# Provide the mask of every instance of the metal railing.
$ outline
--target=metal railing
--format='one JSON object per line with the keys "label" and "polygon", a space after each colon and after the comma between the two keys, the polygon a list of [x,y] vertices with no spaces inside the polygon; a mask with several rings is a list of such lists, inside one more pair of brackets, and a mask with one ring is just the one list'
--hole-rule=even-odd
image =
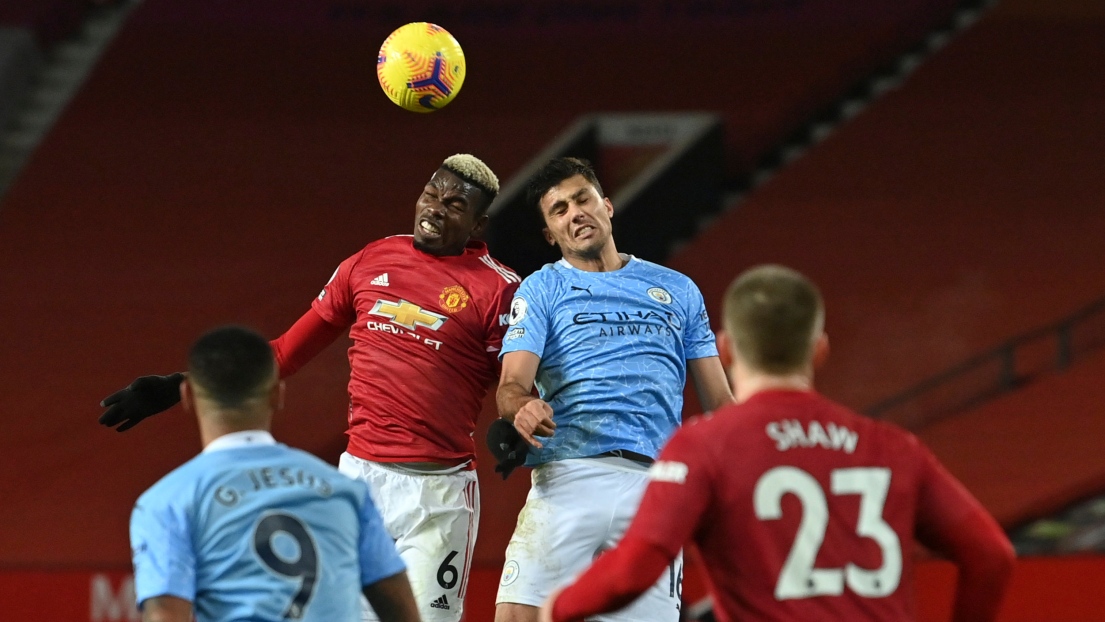
{"label": "metal railing", "polygon": [[1105,345],[1105,297],[1101,297],[1058,321],[1016,336],[996,347],[958,364],[866,409],[868,416],[891,421],[911,429],[916,429],[980,404],[1024,385],[1042,375],[1064,370],[1088,353]]}

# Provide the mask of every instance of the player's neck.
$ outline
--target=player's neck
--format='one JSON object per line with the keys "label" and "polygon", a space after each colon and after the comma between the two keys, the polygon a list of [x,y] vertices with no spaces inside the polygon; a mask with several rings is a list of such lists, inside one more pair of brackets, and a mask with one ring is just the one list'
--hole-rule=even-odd
{"label": "player's neck", "polygon": [[458,248],[454,247],[439,248],[435,248],[423,245],[416,241],[412,241],[412,246],[418,251],[425,254],[437,257],[451,257],[463,255],[467,248],[467,242]]}
{"label": "player's neck", "polygon": [[232,433],[256,430],[269,431],[271,422],[271,414],[267,417],[251,417],[247,419],[233,418],[222,416],[222,413],[216,414],[209,413],[199,418],[200,426],[201,443],[204,448],[218,438]]}
{"label": "player's neck", "polygon": [[740,373],[736,373],[734,398],[737,403],[742,403],[758,393],[771,390],[782,390],[809,391],[813,390],[813,379],[811,373],[802,372],[786,375],[774,375],[755,372]]}
{"label": "player's neck", "polygon": [[611,239],[596,256],[585,256],[565,254],[564,259],[572,266],[582,271],[595,272],[610,272],[618,270],[625,266],[629,261],[617,251],[615,242]]}

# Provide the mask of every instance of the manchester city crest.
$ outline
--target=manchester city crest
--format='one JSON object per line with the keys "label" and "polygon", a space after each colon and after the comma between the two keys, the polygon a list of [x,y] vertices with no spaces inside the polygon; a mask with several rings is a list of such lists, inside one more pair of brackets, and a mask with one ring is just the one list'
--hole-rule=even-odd
{"label": "manchester city crest", "polygon": [[672,298],[670,294],[665,289],[657,287],[654,287],[647,290],[648,295],[655,300],[663,304],[671,304]]}

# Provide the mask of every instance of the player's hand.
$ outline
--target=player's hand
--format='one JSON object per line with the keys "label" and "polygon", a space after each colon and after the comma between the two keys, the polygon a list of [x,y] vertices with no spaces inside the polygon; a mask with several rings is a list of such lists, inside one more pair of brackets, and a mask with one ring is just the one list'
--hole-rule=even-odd
{"label": "player's hand", "polygon": [[553,622],[553,606],[562,589],[561,587],[552,592],[540,608],[538,615],[538,622]]}
{"label": "player's hand", "polygon": [[553,436],[556,425],[552,420],[553,412],[551,407],[545,402],[539,399],[533,399],[522,406],[515,415],[513,423],[515,428],[524,440],[532,446],[538,448],[543,448],[542,443],[534,438],[537,435],[547,437]]}
{"label": "player's hand", "polygon": [[132,428],[144,419],[168,409],[180,401],[180,384],[184,378],[184,373],[177,373],[166,376],[143,376],[138,378],[125,388],[112,394],[101,401],[100,406],[107,409],[99,418],[100,424],[110,427],[120,424],[115,430],[122,432]]}
{"label": "player's hand", "polygon": [[497,463],[494,470],[502,475],[505,481],[516,467],[522,466],[525,462],[529,446],[508,420],[504,419],[498,419],[488,428],[487,439],[487,444]]}

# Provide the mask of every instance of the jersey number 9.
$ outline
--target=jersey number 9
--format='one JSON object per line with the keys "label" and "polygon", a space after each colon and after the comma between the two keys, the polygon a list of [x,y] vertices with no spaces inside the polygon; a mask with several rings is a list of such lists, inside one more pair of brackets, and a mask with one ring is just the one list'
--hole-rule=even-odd
{"label": "jersey number 9", "polygon": [[[282,513],[273,513],[265,516],[256,526],[253,539],[253,546],[257,556],[267,569],[272,573],[286,577],[300,580],[300,587],[282,616],[286,619],[301,619],[312,596],[318,573],[318,551],[306,526],[297,518],[291,515]],[[285,533],[297,542],[298,555],[293,558],[287,558],[278,554],[273,548],[273,539],[280,533]]]}

